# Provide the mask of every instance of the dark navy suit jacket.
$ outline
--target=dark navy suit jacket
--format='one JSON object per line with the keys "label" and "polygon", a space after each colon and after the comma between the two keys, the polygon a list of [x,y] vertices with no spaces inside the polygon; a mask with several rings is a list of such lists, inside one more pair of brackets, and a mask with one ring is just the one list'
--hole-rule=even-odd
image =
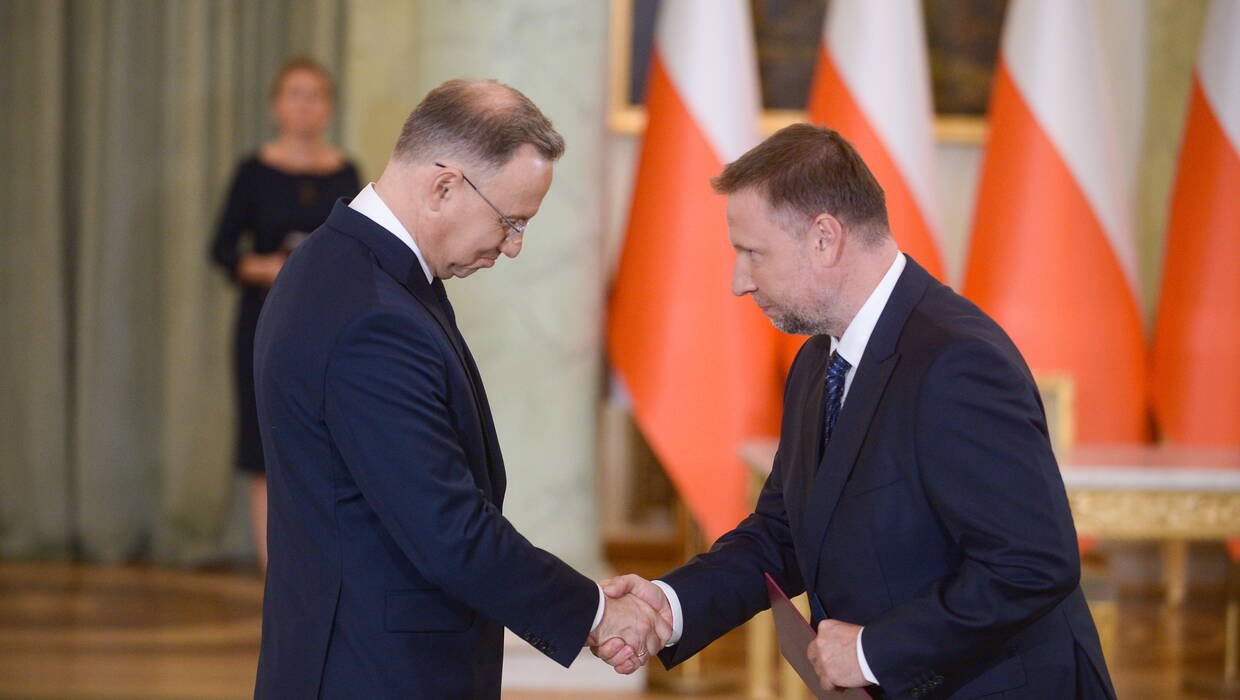
{"label": "dark navy suit jacket", "polygon": [[975,306],[935,280],[910,258],[871,336],[824,455],[822,447],[824,379],[830,357],[830,338],[812,337],[796,357],[786,388],[779,451],[754,513],[702,555],[662,578],[675,589],[684,609],[683,638],[660,655],[665,664],[675,665],[769,605],[762,572],[769,572],[790,595],[809,590],[817,614],[863,626],[864,654],[881,687],[870,694],[896,698],[971,698],[985,696],[1039,700],[1081,697],[1114,698],[1095,628],[1080,588],[1077,540],[1063,484],[1049,441],[1042,404],[1030,371],[1006,334]]}
{"label": "dark navy suit jacket", "polygon": [[600,601],[596,584],[529,542],[500,514],[506,485],[504,467],[482,382],[439,281],[430,285],[409,246],[340,200],[329,217],[289,258],[267,299],[258,328],[255,355],[256,386],[269,485],[269,558],[256,696],[260,698],[499,698],[504,625],[565,667],[580,653]]}

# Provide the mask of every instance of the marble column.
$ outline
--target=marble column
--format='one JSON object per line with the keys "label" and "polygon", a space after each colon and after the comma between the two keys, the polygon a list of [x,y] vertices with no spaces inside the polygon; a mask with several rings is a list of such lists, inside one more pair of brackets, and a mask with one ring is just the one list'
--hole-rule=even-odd
{"label": "marble column", "polygon": [[495,78],[524,92],[548,115],[567,142],[566,156],[557,164],[552,189],[526,232],[523,254],[464,280],[450,280],[446,286],[485,381],[510,480],[505,513],[528,538],[591,576],[602,574],[596,485],[598,412],[601,389],[601,329],[605,286],[603,233],[607,34],[608,3],[547,0],[515,3],[498,0],[425,0],[415,3],[368,0],[348,4],[344,121],[345,144],[359,157],[371,178],[379,172],[405,114],[427,90],[452,77]]}
{"label": "marble column", "polygon": [[340,67],[337,111],[342,144],[358,164],[363,182],[376,179],[382,171],[405,118],[422,96],[414,76],[419,54],[416,31],[418,18],[417,3],[406,0],[345,0],[344,11],[345,38]]}

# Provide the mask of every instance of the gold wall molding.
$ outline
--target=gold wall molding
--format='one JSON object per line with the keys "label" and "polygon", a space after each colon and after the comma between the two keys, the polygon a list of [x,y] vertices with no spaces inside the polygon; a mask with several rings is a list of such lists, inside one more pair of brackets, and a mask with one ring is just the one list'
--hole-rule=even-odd
{"label": "gold wall molding", "polygon": [[1196,491],[1149,491],[1098,489],[1069,489],[1068,494],[1077,532],[1104,539],[1149,540],[1184,539],[1191,540],[1218,540],[1240,535],[1240,493]]}
{"label": "gold wall molding", "polygon": [[[630,47],[632,40],[632,0],[611,0],[609,31],[608,128],[616,134],[634,135],[643,133],[647,122],[645,107],[628,102],[628,86],[631,72]],[[985,118],[971,115],[939,114],[934,117],[934,138],[940,143],[980,145],[985,142],[988,132]],[[784,110],[768,109],[763,111],[760,120],[760,131],[764,137],[790,124],[808,121],[805,110]]]}

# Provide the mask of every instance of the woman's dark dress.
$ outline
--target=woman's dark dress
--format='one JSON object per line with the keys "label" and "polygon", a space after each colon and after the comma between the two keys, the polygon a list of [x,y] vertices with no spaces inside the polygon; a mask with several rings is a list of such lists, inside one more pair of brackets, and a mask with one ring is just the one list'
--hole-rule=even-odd
{"label": "woman's dark dress", "polygon": [[[324,222],[338,197],[353,197],[360,189],[356,167],[348,160],[336,171],[325,174],[290,174],[265,164],[255,155],[243,160],[235,173],[211,248],[212,257],[236,282],[236,266],[245,252],[265,254],[289,248]],[[256,328],[267,288],[239,283],[242,288],[234,345],[234,360],[238,416],[236,458],[238,467],[246,472],[263,473],[264,465],[255,401],[253,374],[253,347]]]}

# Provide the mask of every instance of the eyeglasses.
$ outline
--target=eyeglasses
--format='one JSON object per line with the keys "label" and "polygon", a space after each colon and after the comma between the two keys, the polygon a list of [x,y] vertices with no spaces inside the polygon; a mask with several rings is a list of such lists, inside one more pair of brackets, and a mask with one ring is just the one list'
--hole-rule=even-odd
{"label": "eyeglasses", "polygon": [[[505,225],[512,230],[507,235],[508,238],[522,235],[528,224],[522,225],[518,225],[514,222],[489,200],[469,178],[461,170],[461,175],[464,180],[500,218]],[[435,166],[446,169],[450,167],[439,162],[434,162]]]}

